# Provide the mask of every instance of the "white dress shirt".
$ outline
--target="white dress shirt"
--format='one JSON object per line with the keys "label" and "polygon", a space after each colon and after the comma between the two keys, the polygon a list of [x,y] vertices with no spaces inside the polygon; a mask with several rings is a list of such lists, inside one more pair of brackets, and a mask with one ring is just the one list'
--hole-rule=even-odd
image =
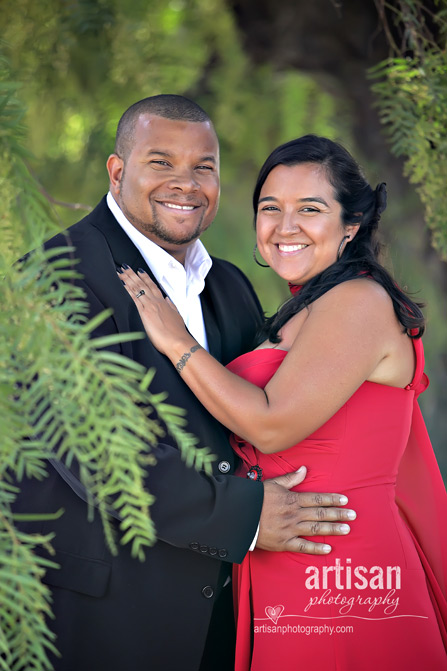
{"label": "white dress shirt", "polygon": [[[119,224],[138,249],[157,280],[179,311],[189,331],[193,336],[204,348],[208,349],[207,339],[200,298],[200,293],[204,290],[205,279],[212,265],[212,261],[203,244],[198,239],[187,248],[184,266],[175,259],[167,252],[146,237],[131,224],[125,216],[109,191],[107,195],[107,203],[112,213]],[[249,550],[253,551],[259,532],[259,524],[256,533]]]}
{"label": "white dress shirt", "polygon": [[189,331],[202,347],[208,349],[207,339],[200,298],[205,285],[205,279],[212,265],[212,260],[200,240],[196,240],[187,249],[184,266],[171,255],[155,243],[150,240],[132,225],[125,216],[109,191],[107,195],[107,203],[112,213],[119,224],[138,249],[160,285],[175,305],[183,319]]}

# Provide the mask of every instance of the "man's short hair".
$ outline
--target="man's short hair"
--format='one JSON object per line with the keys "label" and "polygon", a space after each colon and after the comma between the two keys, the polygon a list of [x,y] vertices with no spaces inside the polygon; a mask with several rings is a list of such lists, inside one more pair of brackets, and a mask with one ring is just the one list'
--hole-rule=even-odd
{"label": "man's short hair", "polygon": [[169,94],[162,94],[145,98],[135,103],[126,110],[122,116],[118,124],[115,143],[115,153],[125,161],[132,149],[135,138],[135,128],[137,120],[141,114],[153,114],[167,119],[194,122],[208,122],[212,123],[209,117],[206,113],[198,104],[187,98],[179,95]]}

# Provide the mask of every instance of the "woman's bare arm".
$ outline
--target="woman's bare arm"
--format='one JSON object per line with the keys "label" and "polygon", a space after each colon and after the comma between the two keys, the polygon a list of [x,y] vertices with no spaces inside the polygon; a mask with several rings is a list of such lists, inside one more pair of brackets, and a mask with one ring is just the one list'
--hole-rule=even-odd
{"label": "woman's bare arm", "polygon": [[[301,327],[285,359],[264,390],[233,374],[202,349],[185,329],[182,319],[170,301],[166,300],[145,272],[137,276],[131,271],[125,271],[123,276],[127,288],[138,308],[145,328],[154,345],[169,358],[184,380],[208,411],[232,431],[266,453],[274,453],[288,448],[307,437],[328,420],[373,373],[379,364],[387,355],[387,333],[396,328],[395,319],[390,300],[381,287],[366,279],[356,280],[339,285],[322,297],[311,306],[310,314]],[[146,293],[138,299],[134,297],[143,286]]]}

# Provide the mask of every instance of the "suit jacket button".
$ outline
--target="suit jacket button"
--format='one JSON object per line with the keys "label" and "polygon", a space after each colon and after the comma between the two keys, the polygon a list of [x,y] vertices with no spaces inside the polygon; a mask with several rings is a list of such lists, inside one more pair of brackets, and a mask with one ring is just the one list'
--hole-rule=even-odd
{"label": "suit jacket button", "polygon": [[227,557],[228,553],[229,552],[225,549],[219,549],[218,554],[219,557],[222,558],[223,558]]}
{"label": "suit jacket button", "polygon": [[207,553],[209,548],[208,547],[207,545],[200,545],[200,549],[199,547],[201,553]]}
{"label": "suit jacket button", "polygon": [[213,547],[210,547],[208,552],[209,552],[210,555],[213,556],[217,555],[218,552],[217,548]]}
{"label": "suit jacket button", "polygon": [[231,467],[230,468],[230,463],[227,461],[221,461],[218,465],[218,469],[221,473],[225,473],[224,474],[229,472]]}
{"label": "suit jacket button", "polygon": [[202,593],[204,597],[208,599],[213,597],[214,593],[214,591],[211,586],[206,586],[202,589]]}
{"label": "suit jacket button", "polygon": [[198,550],[199,548],[199,543],[197,542],[191,542],[189,545],[190,549],[194,550]]}

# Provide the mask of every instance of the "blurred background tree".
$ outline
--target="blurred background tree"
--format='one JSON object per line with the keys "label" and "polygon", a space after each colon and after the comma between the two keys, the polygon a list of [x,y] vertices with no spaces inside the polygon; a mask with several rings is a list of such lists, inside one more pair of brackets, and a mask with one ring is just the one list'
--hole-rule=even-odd
{"label": "blurred background tree", "polygon": [[[446,470],[447,401],[446,396],[447,344],[446,308],[447,266],[433,247],[427,221],[433,222],[432,211],[446,210],[446,197],[438,187],[436,203],[420,191],[426,214],[416,191],[403,175],[411,144],[394,147],[403,157],[394,157],[381,129],[380,108],[385,122],[403,106],[389,108],[410,80],[383,68],[374,94],[368,70],[393,56],[412,66],[414,86],[406,91],[405,102],[415,102],[411,112],[425,121],[425,127],[415,123],[402,134],[408,139],[420,132],[418,148],[425,163],[406,167],[409,177],[427,184],[432,176],[444,187],[446,157],[441,92],[445,97],[445,0],[420,1],[344,0],[137,0],[2,0],[2,33],[14,80],[23,83],[18,95],[28,108],[26,144],[34,158],[28,162],[62,227],[79,219],[89,206],[93,206],[107,189],[105,158],[111,153],[117,121],[128,105],[143,97],[163,92],[181,93],[199,101],[214,119],[222,148],[222,201],[220,214],[204,240],[212,253],[233,260],[250,276],[268,314],[287,296],[283,283],[270,272],[254,266],[251,256],[254,239],[250,198],[257,170],[268,153],[279,143],[308,132],[327,135],[344,143],[362,163],[371,182],[387,181],[390,204],[383,220],[383,235],[390,249],[387,261],[399,282],[427,302],[428,328],[426,337],[427,369],[433,384],[422,398],[424,412],[442,468]],[[439,251],[446,236],[437,222],[433,228]],[[437,63],[424,71],[428,54],[436,53]],[[426,138],[423,134],[436,127],[436,133]],[[27,251],[25,236],[22,251]]]}

